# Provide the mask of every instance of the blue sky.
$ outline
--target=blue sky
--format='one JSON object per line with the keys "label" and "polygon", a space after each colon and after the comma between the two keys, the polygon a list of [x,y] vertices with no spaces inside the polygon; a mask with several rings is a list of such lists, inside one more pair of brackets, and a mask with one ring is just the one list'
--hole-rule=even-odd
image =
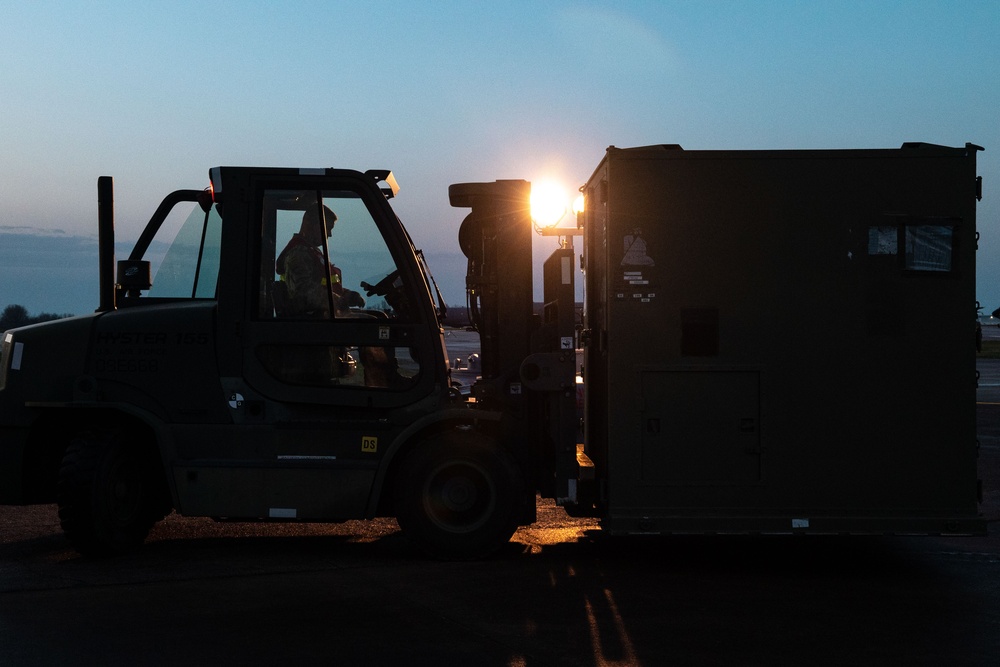
{"label": "blue sky", "polygon": [[[392,168],[403,188],[393,205],[427,255],[449,303],[464,304],[463,262],[455,239],[464,211],[448,205],[447,186],[455,182],[512,178],[561,181],[570,189],[585,183],[608,147],[677,142],[687,149],[822,148],[884,148],[911,141],[986,147],[979,160],[985,195],[980,205],[979,298],[990,311],[1000,304],[1000,2],[993,1],[637,2],[337,2],[18,2],[0,0],[0,306],[18,302],[33,312],[86,312],[96,308],[96,179],[103,174],[115,176],[118,240],[133,241],[163,195],[175,189],[205,187],[208,168],[221,164]],[[539,259],[553,246],[537,243]]]}

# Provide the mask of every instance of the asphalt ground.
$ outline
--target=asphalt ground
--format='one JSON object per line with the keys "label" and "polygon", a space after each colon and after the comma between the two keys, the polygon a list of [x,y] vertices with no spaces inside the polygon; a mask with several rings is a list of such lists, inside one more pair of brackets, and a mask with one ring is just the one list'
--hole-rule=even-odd
{"label": "asphalt ground", "polygon": [[593,520],[573,519],[549,502],[540,502],[539,523],[518,531],[509,545],[493,558],[470,563],[426,560],[402,536],[393,520],[326,525],[221,523],[172,515],[157,525],[141,550],[111,560],[78,557],[61,535],[55,506],[0,507],[0,665],[885,665],[997,665],[1000,648],[1000,361],[981,361],[978,406],[981,474],[985,489],[982,511],[990,520],[988,537],[825,537],[781,536],[610,538],[601,534]]}
{"label": "asphalt ground", "polygon": [[1000,647],[1000,561],[995,538],[956,538],[732,537],[607,539],[548,506],[541,525],[520,531],[499,556],[479,562],[441,562],[422,559],[388,521],[325,527],[223,525],[172,516],[158,526],[142,550],[112,560],[89,560],[74,555],[59,533],[54,507],[3,512],[4,540],[0,547],[0,665],[266,665],[311,664],[364,665],[801,665],[995,665]]}

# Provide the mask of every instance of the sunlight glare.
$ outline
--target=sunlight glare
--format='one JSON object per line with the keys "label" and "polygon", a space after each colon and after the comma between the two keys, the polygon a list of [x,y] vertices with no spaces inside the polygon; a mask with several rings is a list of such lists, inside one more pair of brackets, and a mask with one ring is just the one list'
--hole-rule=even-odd
{"label": "sunlight glare", "polygon": [[565,190],[557,184],[543,181],[532,185],[530,198],[531,218],[538,225],[542,227],[552,227],[559,223],[566,213],[568,200]]}

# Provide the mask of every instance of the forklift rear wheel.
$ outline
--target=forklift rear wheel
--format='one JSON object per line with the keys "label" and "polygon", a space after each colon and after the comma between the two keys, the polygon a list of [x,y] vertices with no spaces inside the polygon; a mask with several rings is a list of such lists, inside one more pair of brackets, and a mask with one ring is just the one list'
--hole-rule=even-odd
{"label": "forklift rear wheel", "polygon": [[507,542],[516,529],[524,496],[521,477],[516,465],[508,453],[497,445],[453,433],[436,438],[415,449],[406,460],[397,486],[396,503],[397,518],[404,533],[427,553],[438,558],[463,559],[484,557],[494,552]]}
{"label": "forklift rear wheel", "polygon": [[110,555],[124,552],[141,545],[158,518],[154,490],[153,468],[134,448],[125,446],[115,439],[88,436],[74,439],[66,450],[60,470],[58,490],[59,519],[66,536],[79,552],[89,555]]}

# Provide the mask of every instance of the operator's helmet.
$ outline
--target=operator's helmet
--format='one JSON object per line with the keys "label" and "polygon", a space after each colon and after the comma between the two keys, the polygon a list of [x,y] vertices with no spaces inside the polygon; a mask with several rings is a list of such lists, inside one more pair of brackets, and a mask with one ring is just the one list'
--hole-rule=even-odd
{"label": "operator's helmet", "polygon": [[[303,214],[302,225],[303,230],[310,227],[318,226],[319,221],[316,207],[310,205]],[[338,218],[336,215],[328,206],[324,205],[323,210],[327,228],[328,236],[332,231]]]}

